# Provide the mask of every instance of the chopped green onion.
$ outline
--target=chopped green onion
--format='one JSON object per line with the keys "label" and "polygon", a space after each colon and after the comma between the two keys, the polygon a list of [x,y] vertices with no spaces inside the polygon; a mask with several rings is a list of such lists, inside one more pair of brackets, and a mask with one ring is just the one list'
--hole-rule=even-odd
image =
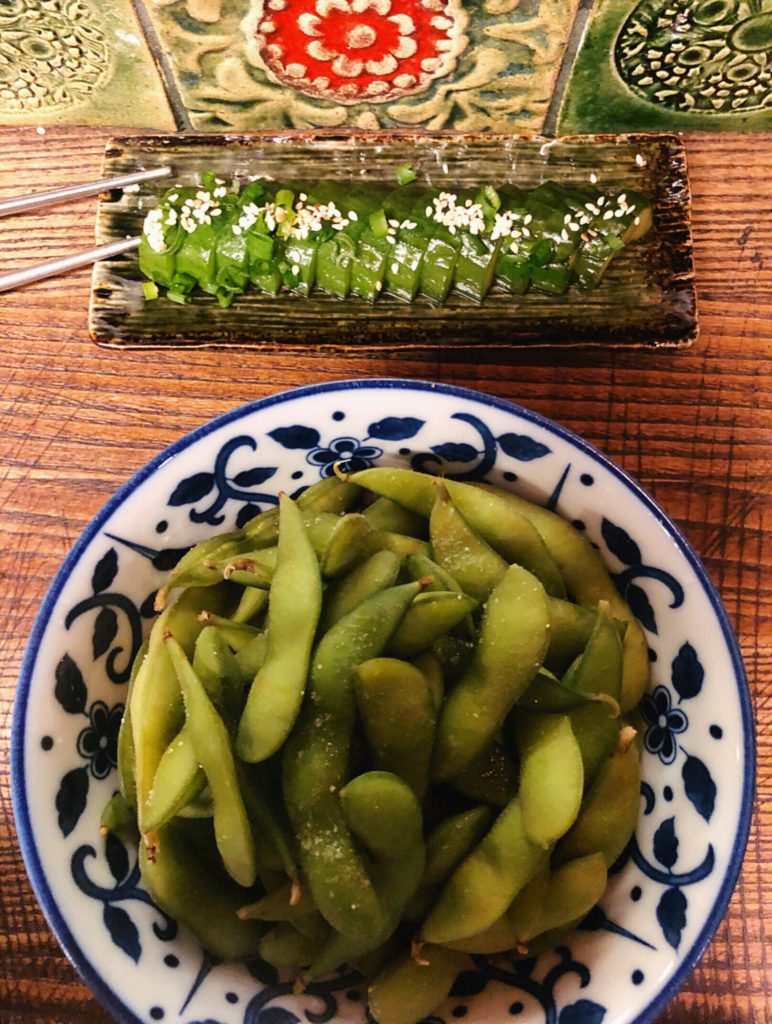
{"label": "chopped green onion", "polygon": [[159,296],[159,291],[157,285],[152,281],[145,281],[143,284],[143,291],[146,300],[151,301],[157,299]]}
{"label": "chopped green onion", "polygon": [[369,215],[369,223],[374,235],[379,239],[387,236],[389,228],[384,208],[375,211]]}
{"label": "chopped green onion", "polygon": [[412,168],[411,164],[406,163],[397,168],[396,173],[396,178],[397,182],[401,187],[411,183],[417,179],[417,173]]}
{"label": "chopped green onion", "polygon": [[171,301],[182,305],[186,304],[190,301],[188,295],[181,293],[172,291],[168,291],[166,297]]}
{"label": "chopped green onion", "polygon": [[610,249],[618,251],[624,248],[624,241],[616,235],[609,233],[604,237]]}
{"label": "chopped green onion", "polygon": [[294,200],[294,192],[288,189],[280,189],[276,195],[275,203],[277,207],[283,207],[289,210],[292,208]]}
{"label": "chopped green onion", "polygon": [[501,197],[495,188],[490,185],[485,185],[482,190],[482,195],[485,203],[495,211],[499,210],[501,206]]}
{"label": "chopped green onion", "polygon": [[244,206],[249,203],[252,203],[259,199],[262,199],[265,193],[265,189],[261,182],[257,181],[253,181],[246,186],[241,192],[239,199],[240,205]]}

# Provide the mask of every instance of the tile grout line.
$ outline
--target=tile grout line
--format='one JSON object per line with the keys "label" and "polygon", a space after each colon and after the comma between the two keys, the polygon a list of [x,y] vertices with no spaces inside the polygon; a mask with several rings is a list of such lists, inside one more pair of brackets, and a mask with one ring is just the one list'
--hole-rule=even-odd
{"label": "tile grout line", "polygon": [[169,56],[164,49],[154,25],[148,13],[143,0],[131,0],[137,18],[154,61],[160,73],[165,92],[178,130],[189,132],[192,128],[188,114],[177,85]]}
{"label": "tile grout line", "polygon": [[567,40],[563,57],[545,118],[542,133],[547,136],[556,136],[560,114],[565,95],[589,22],[590,15],[596,0],[580,0],[580,4]]}

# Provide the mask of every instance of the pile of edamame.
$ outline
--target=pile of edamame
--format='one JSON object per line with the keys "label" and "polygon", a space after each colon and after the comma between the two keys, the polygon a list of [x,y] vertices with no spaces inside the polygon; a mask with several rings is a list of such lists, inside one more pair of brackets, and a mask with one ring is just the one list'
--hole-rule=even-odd
{"label": "pile of edamame", "polygon": [[137,829],[143,880],[154,900],[221,959],[261,958],[307,982],[348,963],[369,980],[369,1011],[382,1024],[413,1024],[444,1000],[469,954],[533,955],[552,946],[593,908],[637,821],[640,783],[636,715],[649,675],[644,636],[589,541],[558,515],[494,486],[443,479],[401,468],[377,467],[326,478],[235,531],[209,538],[185,553],[156,597],[159,616],[135,663],[118,744],[120,792],[104,810],[103,829]]}

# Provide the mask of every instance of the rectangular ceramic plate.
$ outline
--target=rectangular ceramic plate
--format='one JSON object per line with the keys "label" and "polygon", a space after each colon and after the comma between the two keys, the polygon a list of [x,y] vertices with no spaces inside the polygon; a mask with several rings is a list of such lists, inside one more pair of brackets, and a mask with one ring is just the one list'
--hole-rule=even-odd
{"label": "rectangular ceramic plate", "polygon": [[[696,337],[697,327],[690,225],[690,198],[683,142],[674,135],[587,136],[549,140],[496,134],[474,135],[407,133],[345,134],[317,131],[243,135],[154,135],[115,139],[108,144],[104,162],[105,177],[169,163],[174,168],[174,182],[193,183],[201,171],[210,170],[223,177],[315,180],[324,177],[395,184],[395,169],[408,161],[425,183],[453,188],[510,182],[527,190],[550,178],[566,184],[587,183],[591,172],[597,175],[599,188],[617,191],[636,189],[653,196],[654,228],[645,239],[628,247],[611,265],[596,291],[584,294],[573,285],[563,297],[530,292],[521,298],[494,288],[481,304],[452,294],[442,307],[421,299],[410,305],[385,295],[374,305],[355,298],[341,300],[317,291],[309,299],[285,292],[274,298],[251,291],[223,310],[213,297],[201,294],[185,307],[162,299],[145,303],[135,251],[95,265],[89,327],[96,342],[108,346],[229,345],[357,350],[450,347],[503,347],[525,344],[598,344],[614,346],[688,346]],[[169,185],[169,181],[144,184],[138,193],[104,195],[97,214],[97,243],[102,244],[140,233],[144,216]]]}

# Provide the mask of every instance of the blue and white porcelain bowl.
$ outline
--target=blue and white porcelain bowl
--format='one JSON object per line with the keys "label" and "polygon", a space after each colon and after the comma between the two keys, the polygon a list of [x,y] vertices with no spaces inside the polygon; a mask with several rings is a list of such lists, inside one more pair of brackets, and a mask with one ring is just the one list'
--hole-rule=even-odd
{"label": "blue and white porcelain bowl", "polygon": [[99,814],[115,788],[116,737],[132,660],[151,624],[154,590],[182,550],[212,532],[230,528],[277,501],[279,491],[297,492],[347,459],[354,468],[385,462],[444,472],[462,479],[488,479],[558,510],[594,541],[644,628],[651,650],[652,682],[643,706],[646,725],[640,824],[623,864],[615,871],[601,905],[557,951],[515,967],[479,960],[458,979],[452,996],[437,1013],[442,1022],[464,1017],[472,1024],[640,1024],[651,1021],[684,981],[724,914],[740,866],[749,824],[753,778],[753,735],[748,693],[738,649],[721,603],[697,558],[675,526],[633,480],[583,440],[536,414],[485,395],[444,385],[394,380],[361,380],[298,389],[247,405],[195,431],[155,458],[112,498],[80,538],[56,577],[36,623],[21,674],[13,730],[12,760],[16,821],[27,868],[46,916],[75,967],[118,1021],[195,1024],[287,1024],[365,1021],[357,977],[343,973],[296,996],[270,969],[211,963],[191,936],[152,905],[140,882],[135,850],[99,835]]}

